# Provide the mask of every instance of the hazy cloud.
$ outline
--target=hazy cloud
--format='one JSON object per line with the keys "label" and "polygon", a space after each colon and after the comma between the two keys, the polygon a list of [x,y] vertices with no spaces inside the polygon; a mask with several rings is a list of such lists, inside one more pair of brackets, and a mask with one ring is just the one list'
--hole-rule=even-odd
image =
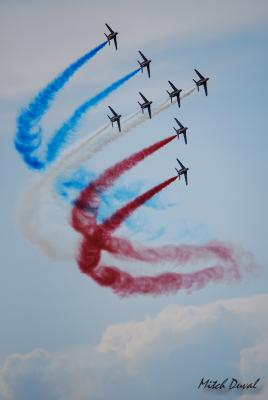
{"label": "hazy cloud", "polygon": [[[222,379],[226,377],[236,377],[240,379],[252,379],[261,378],[263,389],[267,375],[267,337],[262,333],[268,329],[267,307],[268,295],[259,295],[254,297],[221,301],[198,307],[184,307],[171,304],[154,317],[148,317],[144,320],[113,325],[105,331],[99,344],[94,348],[74,349],[56,353],[37,350],[25,355],[12,355],[7,358],[0,373],[0,400],[10,400],[55,399],[59,400],[114,399],[154,399],[159,400],[164,398],[175,399],[179,395],[190,400],[198,398],[203,399],[211,398],[211,394],[203,390],[197,391],[198,384],[203,376],[213,379]],[[228,392],[224,398],[232,399],[240,393]],[[257,399],[264,399],[265,388],[257,394]],[[244,396],[243,400],[253,398]]]}

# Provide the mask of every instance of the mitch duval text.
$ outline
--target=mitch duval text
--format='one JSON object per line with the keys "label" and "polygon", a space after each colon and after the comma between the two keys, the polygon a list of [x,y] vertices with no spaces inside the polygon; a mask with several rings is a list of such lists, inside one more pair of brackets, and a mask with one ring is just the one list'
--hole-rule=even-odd
{"label": "mitch duval text", "polygon": [[234,378],[226,378],[222,381],[208,379],[202,378],[199,384],[198,389],[204,388],[203,389],[215,390],[230,389],[228,390],[235,389],[245,390],[248,389],[257,389],[257,385],[259,384],[260,380],[260,378],[256,379],[257,380],[253,382],[243,383],[238,380]]}

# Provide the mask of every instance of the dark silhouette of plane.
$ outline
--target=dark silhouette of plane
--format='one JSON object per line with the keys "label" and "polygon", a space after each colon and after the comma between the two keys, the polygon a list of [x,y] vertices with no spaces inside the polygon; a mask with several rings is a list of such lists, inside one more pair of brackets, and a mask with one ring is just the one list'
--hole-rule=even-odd
{"label": "dark silhouette of plane", "polygon": [[139,102],[138,102],[142,110],[142,113],[144,113],[144,109],[147,108],[148,110],[149,116],[151,120],[151,107],[152,101],[147,100],[145,96],[140,92],[139,93],[143,99],[144,101],[144,103],[142,104]]}
{"label": "dark silhouette of plane", "polygon": [[182,91],[182,89],[177,89],[174,84],[170,81],[168,81],[173,90],[174,91],[170,92],[167,89],[167,92],[171,100],[171,104],[172,102],[172,98],[175,97],[177,98],[178,107],[180,107],[180,94]]}
{"label": "dark silhouette of plane", "polygon": [[147,67],[148,76],[150,79],[150,66],[151,60],[147,59],[141,51],[139,51],[140,54],[143,59],[143,60],[141,63],[138,59],[139,66],[140,64],[141,72],[143,72],[143,68]]}
{"label": "dark silhouette of plane", "polygon": [[197,81],[194,78],[193,80],[195,83],[199,92],[199,86],[204,86],[204,90],[207,97],[208,93],[207,88],[207,81],[210,79],[207,77],[205,78],[198,70],[194,69],[194,70],[200,79],[201,80]]}
{"label": "dark silhouette of plane", "polygon": [[179,119],[175,118],[174,119],[180,127],[179,129],[178,129],[174,127],[173,128],[175,131],[178,137],[179,140],[179,135],[182,134],[183,134],[184,138],[185,144],[187,144],[187,137],[186,132],[188,128],[189,127],[185,127],[177,120]]}
{"label": "dark silhouette of plane", "polygon": [[119,131],[121,132],[120,120],[121,116],[122,115],[117,114],[112,108],[113,107],[108,106],[108,107],[113,114],[113,116],[111,117],[108,115],[107,115],[111,122],[113,128],[113,123],[116,122],[117,122]]}
{"label": "dark silhouette of plane", "polygon": [[180,179],[181,176],[184,175],[186,185],[188,185],[188,179],[187,175],[189,168],[186,168],[179,160],[178,158],[177,161],[179,164],[181,168],[179,171],[176,167],[175,170],[177,171],[179,179]]}
{"label": "dark silhouette of plane", "polygon": [[113,40],[114,40],[114,42],[116,50],[117,50],[117,40],[116,36],[118,35],[118,32],[113,31],[111,27],[106,23],[105,24],[106,26],[110,32],[109,34],[104,33],[109,43],[110,46],[110,41]]}

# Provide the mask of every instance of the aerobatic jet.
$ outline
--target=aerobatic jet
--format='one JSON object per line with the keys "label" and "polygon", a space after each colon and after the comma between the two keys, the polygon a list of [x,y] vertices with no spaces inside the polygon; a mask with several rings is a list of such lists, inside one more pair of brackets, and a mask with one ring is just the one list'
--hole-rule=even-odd
{"label": "aerobatic jet", "polygon": [[148,108],[148,111],[150,119],[151,119],[151,107],[152,101],[147,100],[145,96],[140,92],[139,93],[143,99],[144,101],[144,103],[142,104],[139,102],[138,102],[142,110],[142,113],[144,113],[144,109],[147,108]]}
{"label": "aerobatic jet", "polygon": [[107,38],[108,41],[110,46],[110,41],[113,40],[114,40],[114,42],[116,50],[117,50],[117,40],[116,36],[118,35],[118,32],[113,31],[110,26],[106,23],[105,24],[106,26],[110,32],[109,34],[104,33]]}
{"label": "aerobatic jet", "polygon": [[207,97],[208,93],[207,88],[207,82],[209,79],[208,77],[204,77],[198,70],[194,69],[196,73],[200,79],[201,80],[196,81],[194,78],[193,80],[195,83],[199,92],[199,86],[204,86],[204,90]]}
{"label": "aerobatic jet", "polygon": [[187,175],[189,168],[186,168],[179,160],[178,158],[177,161],[179,164],[181,168],[179,171],[176,167],[175,170],[177,171],[179,179],[180,179],[181,176],[184,175],[186,185],[188,185],[188,179]]}
{"label": "aerobatic jet", "polygon": [[179,140],[179,135],[182,134],[183,134],[184,138],[185,144],[187,144],[187,137],[186,132],[188,128],[188,127],[183,126],[178,120],[177,118],[174,118],[175,122],[176,121],[180,128],[178,129],[174,127],[173,128],[175,131],[178,137]]}
{"label": "aerobatic jet", "polygon": [[138,59],[139,66],[140,64],[141,72],[143,72],[143,68],[147,67],[148,76],[150,79],[150,66],[151,60],[147,59],[144,54],[140,51],[139,52],[140,54],[143,59],[143,60],[141,63]]}
{"label": "aerobatic jet", "polygon": [[168,81],[173,90],[174,91],[170,92],[167,89],[167,92],[171,100],[171,104],[172,102],[172,98],[175,97],[177,98],[178,107],[180,107],[180,94],[182,91],[182,89],[177,89],[174,84],[170,81]]}
{"label": "aerobatic jet", "polygon": [[121,116],[122,115],[117,114],[112,108],[113,107],[108,106],[108,107],[113,114],[113,116],[112,117],[108,115],[107,115],[111,122],[113,128],[113,123],[116,122],[117,122],[119,131],[121,132],[120,120]]}

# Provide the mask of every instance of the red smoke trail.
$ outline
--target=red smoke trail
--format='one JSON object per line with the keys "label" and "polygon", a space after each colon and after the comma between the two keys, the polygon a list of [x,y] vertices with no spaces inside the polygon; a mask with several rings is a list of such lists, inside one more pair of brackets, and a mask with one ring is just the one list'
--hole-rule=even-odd
{"label": "red smoke trail", "polygon": [[152,248],[140,245],[134,245],[124,238],[112,236],[107,237],[105,244],[105,250],[113,254],[119,259],[130,259],[138,261],[152,263],[175,262],[181,265],[202,261],[209,261],[213,258],[225,263],[233,263],[235,259],[242,257],[244,252],[236,250],[229,244],[221,243],[216,241],[202,245],[178,245],[180,246],[169,245],[161,246],[157,248]]}
{"label": "red smoke trail", "polygon": [[[241,276],[240,269],[245,264],[250,267],[254,266],[254,261],[249,253],[235,248],[229,244],[214,242],[203,245],[164,246],[157,248],[152,248],[141,246],[135,246],[126,239],[112,236],[113,232],[139,207],[170,184],[175,181],[177,177],[173,177],[154,187],[136,198],[117,211],[99,226],[96,221],[96,215],[98,208],[98,195],[114,183],[119,176],[176,137],[173,136],[146,148],[109,168],[101,176],[82,191],[73,209],[72,216],[73,228],[82,233],[83,237],[77,261],[81,271],[91,277],[100,285],[112,288],[114,292],[121,296],[126,296],[136,294],[143,294],[158,295],[162,293],[176,292],[180,289],[198,289],[204,287],[210,282],[219,282],[225,280],[238,280]],[[109,252],[119,259],[128,260],[136,260],[149,263],[172,262],[178,265],[203,261],[219,260],[218,264],[190,273],[164,273],[154,276],[135,276],[114,266],[101,265],[101,251]]]}
{"label": "red smoke trail", "polygon": [[159,295],[165,293],[174,293],[181,289],[199,289],[205,286],[211,281],[218,282],[222,280],[224,275],[223,269],[219,267],[214,267],[208,268],[195,272],[186,274],[176,273],[165,273],[154,276],[142,276],[136,277],[127,272],[119,270],[118,268],[110,266],[102,266],[97,269],[93,269],[90,275],[92,278],[102,286],[107,286],[112,288],[117,295],[126,296],[137,294],[142,294]]}
{"label": "red smoke trail", "polygon": [[149,156],[169,143],[178,136],[174,135],[157,142],[135,153],[106,170],[102,175],[89,185],[80,193],[79,197],[76,201],[76,207],[73,208],[72,217],[72,226],[79,231],[83,230],[84,226],[88,226],[91,222],[92,216],[97,214],[100,193],[101,193],[109,187],[123,174],[135,166]]}
{"label": "red smoke trail", "polygon": [[162,190],[176,180],[178,176],[175,176],[165,181],[149,190],[136,198],[114,213],[110,218],[103,222],[101,226],[107,232],[111,233],[119,227],[123,221],[127,218],[139,207],[149,200],[156,194]]}

